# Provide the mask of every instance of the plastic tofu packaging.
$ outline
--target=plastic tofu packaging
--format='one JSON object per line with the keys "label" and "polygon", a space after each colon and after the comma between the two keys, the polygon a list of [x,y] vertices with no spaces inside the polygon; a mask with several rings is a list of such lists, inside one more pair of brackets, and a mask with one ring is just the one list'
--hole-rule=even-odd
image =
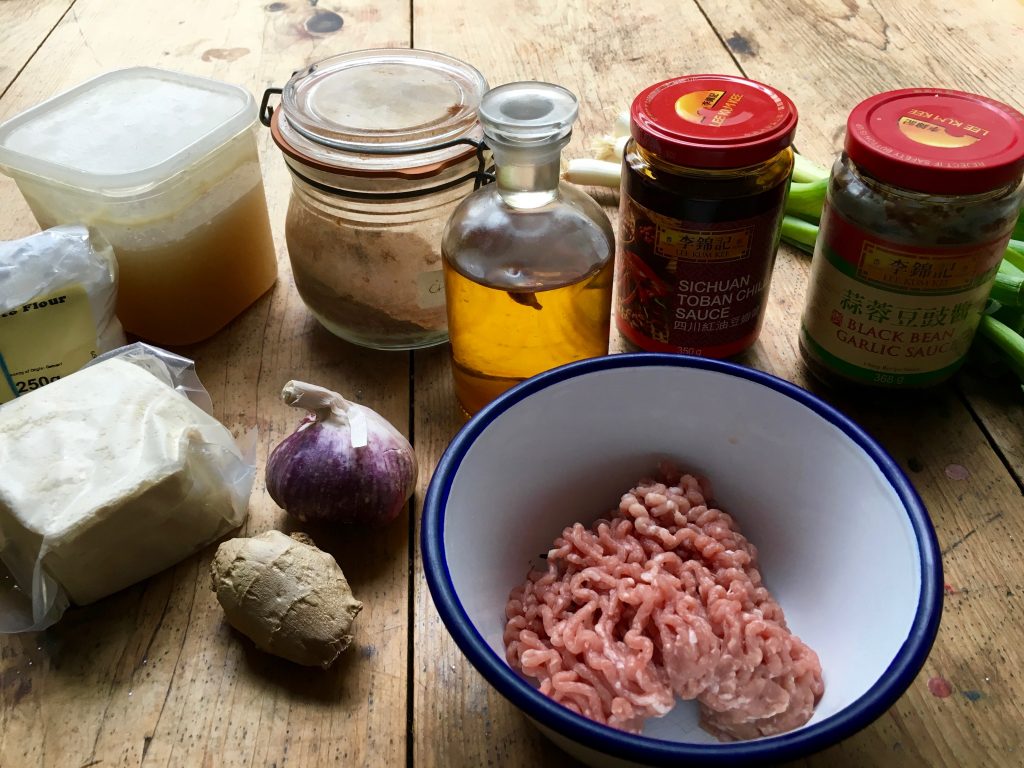
{"label": "plastic tofu packaging", "polygon": [[210,398],[196,376],[191,360],[142,344],[133,344],[103,355],[78,372],[0,406],[0,561],[6,569],[0,567],[0,632],[38,631],[55,623],[70,604],[86,605],[174,565],[243,523],[255,474],[254,442],[245,450],[210,413]]}

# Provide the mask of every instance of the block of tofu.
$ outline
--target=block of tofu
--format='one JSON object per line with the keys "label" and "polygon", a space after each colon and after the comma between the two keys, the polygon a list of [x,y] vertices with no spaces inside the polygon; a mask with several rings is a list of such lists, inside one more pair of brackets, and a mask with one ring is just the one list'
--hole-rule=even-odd
{"label": "block of tofu", "polygon": [[63,587],[73,603],[88,604],[173,565],[240,524],[245,516],[253,473],[227,429],[154,374],[117,358],[106,360],[0,406],[0,556],[24,590],[33,583],[32,569],[39,567]]}

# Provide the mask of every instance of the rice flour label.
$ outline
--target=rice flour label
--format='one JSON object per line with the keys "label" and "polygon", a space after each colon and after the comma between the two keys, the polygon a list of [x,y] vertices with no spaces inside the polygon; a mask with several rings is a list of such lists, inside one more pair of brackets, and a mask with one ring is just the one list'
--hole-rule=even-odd
{"label": "rice flour label", "polygon": [[98,354],[93,313],[86,290],[79,283],[40,297],[0,313],[0,405],[76,371]]}

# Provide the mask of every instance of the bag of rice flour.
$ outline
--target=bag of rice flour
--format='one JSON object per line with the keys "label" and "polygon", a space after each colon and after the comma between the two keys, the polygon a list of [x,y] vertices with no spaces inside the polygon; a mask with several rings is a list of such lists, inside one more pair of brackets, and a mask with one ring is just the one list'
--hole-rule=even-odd
{"label": "bag of rice flour", "polygon": [[83,226],[59,226],[19,240],[0,242],[0,405],[74,372],[101,353],[125,345],[125,335],[115,315],[117,265],[112,248],[98,233]]}

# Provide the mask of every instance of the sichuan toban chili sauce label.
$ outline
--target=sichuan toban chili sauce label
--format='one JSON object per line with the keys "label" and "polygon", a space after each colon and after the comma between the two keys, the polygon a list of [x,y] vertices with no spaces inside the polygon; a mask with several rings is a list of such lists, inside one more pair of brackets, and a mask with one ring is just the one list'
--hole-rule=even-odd
{"label": "sichuan toban chili sauce label", "polygon": [[963,361],[979,323],[1002,255],[1006,236],[982,245],[921,248],[885,241],[856,227],[826,204],[817,251],[813,259],[807,303],[802,325],[803,342],[810,352],[839,374],[856,381],[885,385],[921,386],[946,377]]}
{"label": "sichuan toban chili sauce label", "polygon": [[648,351],[672,352],[724,358],[746,349],[758,336],[769,288],[782,212],[777,207],[743,220],[703,222],[681,220],[649,210],[623,191],[621,196],[616,318],[619,331],[634,345]]}

